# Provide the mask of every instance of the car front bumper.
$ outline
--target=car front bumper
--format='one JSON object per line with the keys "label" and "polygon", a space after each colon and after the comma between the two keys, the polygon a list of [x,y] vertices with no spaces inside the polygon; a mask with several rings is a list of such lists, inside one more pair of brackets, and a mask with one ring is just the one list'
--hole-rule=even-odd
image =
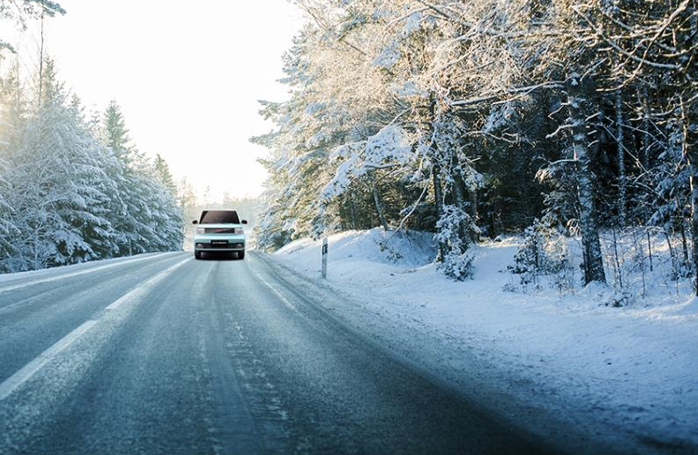
{"label": "car front bumper", "polygon": [[197,234],[194,239],[194,247],[195,251],[245,251],[245,236],[238,234]]}

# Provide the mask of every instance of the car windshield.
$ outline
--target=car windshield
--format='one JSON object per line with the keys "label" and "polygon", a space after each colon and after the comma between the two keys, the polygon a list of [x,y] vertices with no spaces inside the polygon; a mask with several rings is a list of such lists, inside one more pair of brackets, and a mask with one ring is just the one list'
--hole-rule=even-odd
{"label": "car windshield", "polygon": [[211,211],[203,211],[201,217],[200,224],[240,224],[240,220],[236,211],[230,211],[215,210]]}

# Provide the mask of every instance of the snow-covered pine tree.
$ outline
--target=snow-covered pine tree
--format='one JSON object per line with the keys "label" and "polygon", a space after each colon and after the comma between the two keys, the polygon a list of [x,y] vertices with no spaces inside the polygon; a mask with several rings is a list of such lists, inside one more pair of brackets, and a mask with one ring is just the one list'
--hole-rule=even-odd
{"label": "snow-covered pine tree", "polygon": [[85,208],[78,222],[84,238],[92,250],[92,258],[96,259],[111,258],[119,250],[116,241],[116,232],[111,220],[111,210],[117,197],[118,187],[117,182],[108,171],[114,166],[114,158],[95,136],[91,126],[84,113],[79,99],[74,94],[69,109],[76,122],[76,126],[80,139],[80,145],[84,148],[85,156],[85,163],[83,167],[83,173],[80,177],[86,184],[90,190],[84,194],[86,204]]}
{"label": "snow-covered pine tree", "polygon": [[[14,221],[19,230],[18,237],[10,240],[17,248],[10,270],[27,270],[67,264],[101,257],[101,252],[95,252],[90,244],[97,244],[101,249],[111,236],[111,226],[105,215],[104,203],[109,197],[102,191],[105,178],[99,158],[95,152],[96,144],[82,122],[77,103],[69,106],[65,89],[56,78],[53,62],[47,59],[42,80],[42,102],[37,111],[28,121],[21,137],[12,151],[11,204],[15,212]],[[89,239],[88,231],[92,233],[95,238]]]}
{"label": "snow-covered pine tree", "polygon": [[593,115],[594,106],[590,100],[594,95],[590,79],[583,77],[576,73],[571,73],[569,77],[567,86],[568,102],[570,109],[569,123],[572,131],[572,153],[577,166],[576,173],[576,180],[579,202],[579,221],[584,253],[584,283],[598,282],[605,283],[605,274],[599,236],[599,227],[596,213],[594,177],[592,173],[589,146],[591,130],[587,119]]}
{"label": "snow-covered pine tree", "polygon": [[174,181],[174,179],[170,171],[168,163],[165,160],[160,154],[156,154],[153,164],[155,175],[160,184],[172,195],[176,195],[177,191],[177,187]]}
{"label": "snow-covered pine tree", "polygon": [[113,201],[112,222],[116,231],[117,256],[131,255],[146,252],[150,249],[146,239],[153,237],[147,223],[149,208],[145,196],[147,191],[141,188],[143,180],[139,178],[135,168],[141,158],[133,146],[120,107],[113,100],[106,109],[103,115],[102,141],[114,156],[116,161],[111,173],[117,184],[118,199]]}
{"label": "snow-covered pine tree", "polygon": [[[148,252],[177,250],[181,249],[183,237],[183,227],[182,209],[177,203],[174,185],[167,187],[167,178],[169,171],[167,164],[160,156],[154,165],[133,146],[122,111],[116,102],[112,101],[103,114],[102,141],[115,158],[116,163],[109,171],[116,181],[118,198],[113,201],[112,222],[115,226],[118,255],[129,255]],[[153,180],[152,175],[158,177]]]}
{"label": "snow-covered pine tree", "polygon": [[25,116],[25,105],[17,75],[18,71],[16,65],[5,78],[0,78],[0,272],[10,270],[7,261],[16,250],[10,239],[19,232],[14,222],[15,211],[10,202],[12,187],[10,180],[11,165],[10,160],[11,156],[10,152],[16,145],[21,132],[24,126]]}

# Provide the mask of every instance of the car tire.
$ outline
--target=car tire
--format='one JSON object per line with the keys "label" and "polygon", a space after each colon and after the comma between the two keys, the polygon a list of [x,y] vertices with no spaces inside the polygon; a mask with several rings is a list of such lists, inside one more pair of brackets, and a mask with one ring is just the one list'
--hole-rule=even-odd
{"label": "car tire", "polygon": [[245,251],[243,250],[244,251],[240,251],[236,254],[238,254],[238,259],[243,260],[244,260],[245,255]]}
{"label": "car tire", "polygon": [[199,251],[195,251],[195,259],[201,259],[201,252]]}

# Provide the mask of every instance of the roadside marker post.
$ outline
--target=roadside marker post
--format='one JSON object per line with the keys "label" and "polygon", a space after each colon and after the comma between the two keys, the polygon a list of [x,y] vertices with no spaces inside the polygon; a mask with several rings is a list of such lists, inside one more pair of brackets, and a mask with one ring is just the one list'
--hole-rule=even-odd
{"label": "roadside marker post", "polygon": [[328,242],[327,238],[323,238],[322,251],[322,277],[325,278],[327,277],[327,268],[328,246]]}

